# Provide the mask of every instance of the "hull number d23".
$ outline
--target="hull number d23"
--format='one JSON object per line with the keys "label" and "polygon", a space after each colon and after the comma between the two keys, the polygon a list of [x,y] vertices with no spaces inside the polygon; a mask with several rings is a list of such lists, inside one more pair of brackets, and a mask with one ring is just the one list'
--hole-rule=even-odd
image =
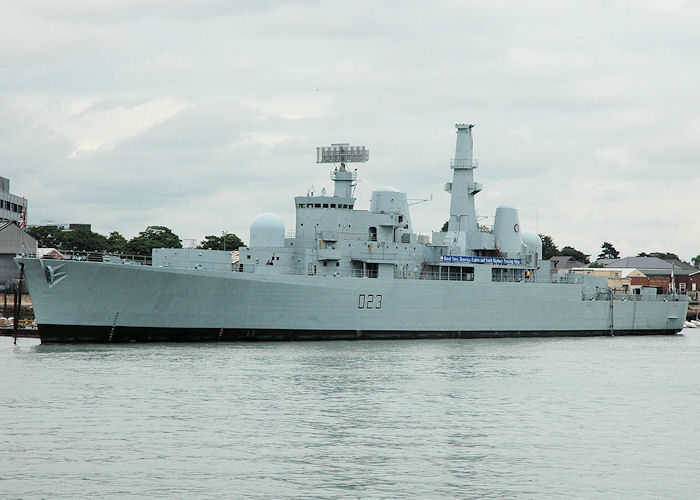
{"label": "hull number d23", "polygon": [[358,309],[381,309],[382,303],[382,294],[359,294],[358,299]]}

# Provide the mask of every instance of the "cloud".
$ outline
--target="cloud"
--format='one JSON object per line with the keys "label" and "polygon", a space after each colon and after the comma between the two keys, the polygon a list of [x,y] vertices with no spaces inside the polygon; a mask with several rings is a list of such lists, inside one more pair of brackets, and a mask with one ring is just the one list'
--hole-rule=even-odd
{"label": "cloud", "polygon": [[91,222],[95,229],[133,235],[149,224],[166,224],[187,239],[230,230],[246,238],[249,224],[259,212],[278,212],[290,230],[294,223],[293,196],[331,184],[325,167],[314,164],[315,146],[348,141],[369,146],[371,162],[359,166],[358,207],[368,207],[372,186],[391,185],[418,199],[433,194],[433,201],[413,207],[413,226],[424,234],[439,228],[447,217],[449,197],[441,188],[450,178],[449,159],[454,155],[454,122],[475,121],[475,151],[482,164],[475,174],[486,188],[477,198],[479,213],[491,216],[503,201],[520,208],[523,228],[551,234],[557,243],[595,254],[603,241],[613,241],[622,253],[667,249],[688,258],[700,253],[688,191],[698,182],[700,107],[695,96],[700,80],[695,62],[700,46],[696,33],[700,11],[685,2],[591,1],[584,6],[558,2],[442,2],[403,2],[401,9],[389,2],[224,2],[24,2],[0,7],[6,27],[0,36],[0,161],[14,191],[30,198],[30,223],[46,220]]}

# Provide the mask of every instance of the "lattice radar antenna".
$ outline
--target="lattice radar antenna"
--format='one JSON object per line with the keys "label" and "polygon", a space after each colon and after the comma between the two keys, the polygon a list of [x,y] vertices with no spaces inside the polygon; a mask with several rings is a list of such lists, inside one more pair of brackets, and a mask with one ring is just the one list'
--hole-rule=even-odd
{"label": "lattice radar antenna", "polygon": [[364,146],[352,146],[348,143],[340,143],[324,147],[317,147],[317,158],[316,163],[340,163],[340,170],[345,170],[345,163],[367,162],[369,158],[369,150]]}
{"label": "lattice radar antenna", "polygon": [[352,146],[348,143],[340,143],[325,147],[317,147],[317,163],[340,163],[340,167],[335,167],[330,176],[335,185],[335,191],[334,196],[348,197],[353,196],[357,185],[357,169],[352,172],[346,170],[346,163],[355,163],[368,161],[369,157],[369,152],[365,146]]}

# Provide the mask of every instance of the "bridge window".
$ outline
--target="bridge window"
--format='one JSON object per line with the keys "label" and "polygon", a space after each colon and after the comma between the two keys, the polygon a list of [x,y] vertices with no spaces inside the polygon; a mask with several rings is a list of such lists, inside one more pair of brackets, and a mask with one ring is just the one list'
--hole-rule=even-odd
{"label": "bridge window", "polygon": [[492,270],[492,281],[497,282],[522,282],[525,277],[525,273],[523,269],[502,268],[498,268],[494,267]]}
{"label": "bridge window", "polygon": [[447,266],[442,268],[442,273],[446,274],[446,277],[441,278],[453,281],[474,281],[474,267],[465,267]]}

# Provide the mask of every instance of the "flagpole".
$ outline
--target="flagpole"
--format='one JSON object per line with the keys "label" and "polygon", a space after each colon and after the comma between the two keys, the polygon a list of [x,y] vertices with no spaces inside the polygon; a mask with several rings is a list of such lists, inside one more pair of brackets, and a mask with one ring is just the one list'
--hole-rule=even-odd
{"label": "flagpole", "polygon": [[24,246],[24,233],[26,225],[26,199],[22,196],[22,210],[20,214],[19,226],[20,230],[20,241],[18,253],[22,253]]}
{"label": "flagpole", "polygon": [[675,281],[674,272],[675,264],[676,263],[672,262],[671,282],[671,287],[672,293],[676,294],[675,293]]}

